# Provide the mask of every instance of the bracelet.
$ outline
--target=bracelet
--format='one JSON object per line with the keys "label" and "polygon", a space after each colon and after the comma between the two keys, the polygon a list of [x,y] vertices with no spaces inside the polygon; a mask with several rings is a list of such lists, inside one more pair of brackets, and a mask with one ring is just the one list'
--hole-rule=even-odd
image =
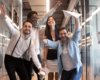
{"label": "bracelet", "polygon": [[43,61],[46,61],[44,58]]}

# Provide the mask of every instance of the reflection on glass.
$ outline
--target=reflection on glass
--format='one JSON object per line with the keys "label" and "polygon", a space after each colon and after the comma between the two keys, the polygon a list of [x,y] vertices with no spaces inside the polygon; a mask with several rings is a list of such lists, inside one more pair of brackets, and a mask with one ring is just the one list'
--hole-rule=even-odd
{"label": "reflection on glass", "polygon": [[[8,76],[7,75],[6,68],[5,70],[4,62],[5,52],[9,43],[11,36],[8,29],[7,29],[5,24],[2,19],[0,15],[0,80],[2,80],[3,77],[3,80],[9,80]],[[9,18],[9,20],[14,23],[13,24],[13,26],[19,28],[17,27],[19,24],[18,20],[19,22],[18,18],[19,20],[19,1],[17,0],[0,0],[0,6],[3,5],[5,5],[7,13],[6,13]],[[13,17],[13,21],[12,20],[12,16]]]}

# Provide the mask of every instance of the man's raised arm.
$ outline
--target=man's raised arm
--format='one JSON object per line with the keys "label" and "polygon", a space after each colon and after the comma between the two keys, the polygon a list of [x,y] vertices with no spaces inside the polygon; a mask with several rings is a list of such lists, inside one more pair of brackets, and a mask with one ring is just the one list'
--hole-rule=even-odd
{"label": "man's raised arm", "polygon": [[12,35],[16,35],[17,33],[17,31],[14,27],[9,21],[8,17],[6,15],[6,10],[4,5],[1,5],[0,9],[1,11],[1,15],[4,21],[7,26],[8,29]]}
{"label": "man's raised arm", "polygon": [[[74,33],[72,37],[72,40],[76,42],[76,44],[79,40],[81,31],[80,28],[81,27],[80,24],[79,17],[77,18],[78,17],[74,17],[75,19],[75,28]],[[73,12],[78,13],[77,10],[73,9]]]}
{"label": "man's raised arm", "polygon": [[48,13],[44,14],[44,16],[39,19],[38,22],[39,26],[43,25],[47,20],[47,18],[53,14],[56,10],[62,3],[59,1],[57,3]]}

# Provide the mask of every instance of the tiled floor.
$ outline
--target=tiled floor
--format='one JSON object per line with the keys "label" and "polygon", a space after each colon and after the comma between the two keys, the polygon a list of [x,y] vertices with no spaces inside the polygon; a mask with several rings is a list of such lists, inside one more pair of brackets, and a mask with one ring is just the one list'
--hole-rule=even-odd
{"label": "tiled floor", "polygon": [[[2,77],[1,76],[0,80],[9,80],[8,76],[7,75]],[[36,73],[32,78],[32,80],[37,80]],[[48,77],[46,77],[45,80],[48,80]],[[17,80],[19,80],[18,78]]]}
{"label": "tiled floor", "polygon": [[[0,80],[9,80],[8,76],[6,75],[7,76],[0,77]],[[32,80],[37,80],[36,73],[33,77],[32,75]],[[17,80],[20,80],[18,78],[17,76]],[[47,76],[46,79],[44,80],[47,80]]]}
{"label": "tiled floor", "polygon": [[[91,73],[89,73],[88,76],[88,80],[100,80],[100,75],[96,76],[95,76]],[[8,76],[6,75],[7,76],[0,77],[0,80],[9,80]],[[83,78],[82,76],[80,80],[83,80],[81,79],[86,80],[86,75],[84,71],[83,74]],[[37,80],[37,78],[36,73],[33,77],[32,75],[32,80]],[[48,77],[46,77],[45,80],[48,80]],[[18,76],[17,75],[17,80],[19,80]]]}

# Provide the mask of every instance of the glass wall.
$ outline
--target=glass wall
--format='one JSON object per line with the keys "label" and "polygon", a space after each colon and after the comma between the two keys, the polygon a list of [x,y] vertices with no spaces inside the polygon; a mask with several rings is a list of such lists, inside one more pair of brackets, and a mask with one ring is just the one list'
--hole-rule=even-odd
{"label": "glass wall", "polygon": [[[79,0],[76,6],[75,5],[75,9],[77,9],[82,15],[80,20],[81,24],[81,35],[79,43],[81,58],[83,64],[82,71],[82,75],[81,80],[100,80],[100,26],[99,28],[100,24],[100,0]],[[75,22],[73,17],[70,17],[70,19],[66,27],[68,28],[68,32],[70,30],[73,34]]]}
{"label": "glass wall", "polygon": [[92,18],[87,22],[89,26],[86,25],[87,28],[88,26],[87,32],[91,33],[90,34],[91,40],[90,38],[91,41],[89,45],[87,46],[87,50],[89,50],[89,53],[88,51],[90,58],[89,59],[89,63],[91,63],[87,65],[90,65],[86,67],[88,67],[87,70],[88,75],[87,76],[87,80],[99,80],[100,78],[100,26],[99,28],[100,24],[100,0],[89,0],[89,18]]}
{"label": "glass wall", "polygon": [[[83,59],[81,59],[83,64],[82,71],[83,69],[82,74],[81,80],[100,80],[100,26],[99,28],[100,24],[100,0],[79,0],[79,1],[76,6],[75,8],[82,14],[82,16],[80,20],[81,24],[81,37],[79,42],[80,50],[81,58]],[[74,24],[74,19],[71,17],[69,21],[67,26],[70,26],[71,24],[71,32],[73,32],[74,26],[75,22]]]}
{"label": "glass wall", "polygon": [[[4,62],[5,52],[9,43],[11,36],[11,34],[10,34],[8,29],[7,29],[5,24],[2,19],[1,14],[0,16],[0,80],[9,80],[9,78],[5,69]],[[19,29],[19,15],[21,14],[20,11],[20,6],[23,6],[19,4],[21,3],[19,1],[21,0],[0,0],[0,6],[3,5],[5,5],[7,13],[6,13],[9,18],[9,20],[16,29]],[[16,77],[19,78],[17,80],[20,78]]]}

